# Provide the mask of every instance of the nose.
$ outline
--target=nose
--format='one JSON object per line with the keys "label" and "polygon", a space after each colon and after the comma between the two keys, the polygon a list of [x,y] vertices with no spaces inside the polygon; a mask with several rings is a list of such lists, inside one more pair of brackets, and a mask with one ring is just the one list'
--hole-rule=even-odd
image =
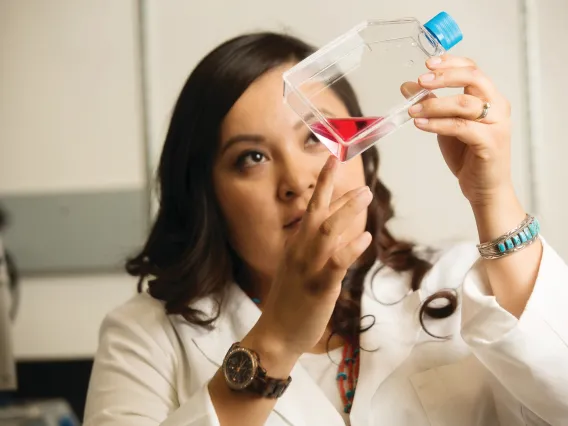
{"label": "nose", "polygon": [[320,169],[323,164],[317,165],[320,163],[314,158],[308,158],[311,157],[300,154],[296,156],[287,155],[282,159],[279,173],[278,196],[282,201],[289,201],[300,197],[304,197],[307,204],[315,186]]}

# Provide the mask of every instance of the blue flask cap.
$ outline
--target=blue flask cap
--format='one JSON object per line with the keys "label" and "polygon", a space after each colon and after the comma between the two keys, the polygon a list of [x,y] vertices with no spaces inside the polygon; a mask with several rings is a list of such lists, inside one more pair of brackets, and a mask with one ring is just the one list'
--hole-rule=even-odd
{"label": "blue flask cap", "polygon": [[445,50],[449,50],[463,39],[463,35],[459,27],[454,19],[450,15],[445,12],[441,12],[424,25],[424,28],[429,31],[432,36],[436,38],[441,45]]}

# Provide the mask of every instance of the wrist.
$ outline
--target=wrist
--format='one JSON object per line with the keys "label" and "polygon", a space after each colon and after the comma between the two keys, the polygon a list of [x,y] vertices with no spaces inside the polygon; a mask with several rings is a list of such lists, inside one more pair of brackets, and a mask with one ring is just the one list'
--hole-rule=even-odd
{"label": "wrist", "polygon": [[267,372],[268,376],[276,378],[287,378],[299,358],[300,354],[296,354],[288,348],[284,341],[278,339],[276,335],[271,331],[270,327],[265,326],[260,320],[243,339],[240,343],[241,346],[252,350],[258,353],[261,365]]}
{"label": "wrist", "polygon": [[481,243],[492,241],[515,227],[523,221],[527,212],[525,211],[517,197],[514,190],[511,186],[495,194],[491,199],[481,203],[471,203],[472,210],[474,215],[478,231],[479,239]]}

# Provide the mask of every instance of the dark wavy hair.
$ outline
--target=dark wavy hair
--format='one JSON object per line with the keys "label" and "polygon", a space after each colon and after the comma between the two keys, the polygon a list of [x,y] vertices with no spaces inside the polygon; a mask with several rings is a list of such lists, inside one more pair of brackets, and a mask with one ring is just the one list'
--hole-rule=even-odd
{"label": "dark wavy hair", "polygon": [[[140,278],[137,290],[143,291],[143,282],[148,279],[148,291],[151,296],[164,302],[167,313],[182,315],[189,323],[210,328],[220,312],[224,288],[233,280],[246,289],[247,283],[239,279],[243,274],[243,263],[229,245],[224,221],[216,200],[212,180],[212,167],[219,143],[219,134],[222,121],[231,108],[250,85],[263,74],[281,65],[302,60],[314,51],[313,47],[291,36],[265,32],[240,36],[223,43],[206,56],[197,66],[186,81],[174,108],[158,168],[159,210],[146,243],[140,253],[126,263],[127,273]],[[393,216],[390,192],[377,176],[380,158],[376,149],[369,149],[362,154],[366,182],[375,196],[368,209],[367,229],[373,237],[373,241],[358,263],[349,273],[331,319],[331,332],[349,341],[356,341],[362,331],[360,324],[361,311],[360,307],[364,278],[378,258],[384,266],[400,272],[411,271],[411,288],[416,291],[431,264],[415,255],[412,244],[396,240],[385,225]],[[447,292],[437,294],[423,305],[420,312],[421,322],[425,314],[434,318],[445,318],[455,312],[456,296]],[[333,85],[333,89],[346,106],[351,116],[363,116],[356,96],[348,81],[344,79]],[[191,307],[193,302],[212,295],[218,303],[217,314],[210,318],[203,312]],[[442,307],[430,307],[428,302],[441,297],[447,299],[449,303]]]}

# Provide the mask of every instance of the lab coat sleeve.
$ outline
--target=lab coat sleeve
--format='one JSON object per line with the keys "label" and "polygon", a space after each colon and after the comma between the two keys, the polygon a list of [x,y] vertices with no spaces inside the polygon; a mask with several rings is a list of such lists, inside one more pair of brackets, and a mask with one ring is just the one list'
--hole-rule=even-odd
{"label": "lab coat sleeve", "polygon": [[480,263],[476,263],[466,276],[463,287],[462,328],[462,336],[477,357],[497,379],[520,403],[549,424],[564,424],[568,418],[568,266],[547,243],[543,241],[543,253],[536,282],[531,296],[525,310],[519,320],[499,306],[490,290],[488,280]]}
{"label": "lab coat sleeve", "polygon": [[[169,324],[165,314],[159,314],[155,312],[138,312],[138,319],[129,312],[118,310],[106,316],[101,327],[99,346],[95,359],[88,391],[84,422],[86,426],[220,426],[206,385],[194,392],[191,397],[180,406],[173,383],[176,361],[172,345],[176,338],[167,334]],[[142,320],[149,316],[149,320]]]}

